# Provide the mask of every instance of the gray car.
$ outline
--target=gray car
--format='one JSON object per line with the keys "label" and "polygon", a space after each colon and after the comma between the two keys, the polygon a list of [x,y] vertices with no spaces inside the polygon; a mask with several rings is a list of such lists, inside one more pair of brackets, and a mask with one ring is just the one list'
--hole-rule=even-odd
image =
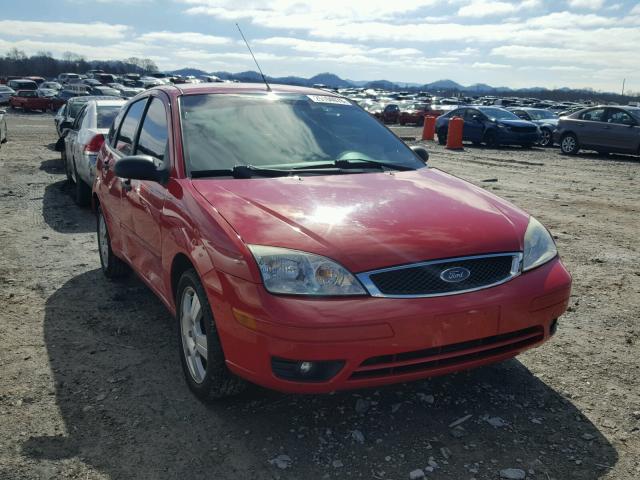
{"label": "gray car", "polygon": [[121,107],[126,103],[123,99],[112,98],[108,99],[90,100],[80,109],[72,125],[63,131],[63,136],[56,146],[56,150],[60,151],[69,183],[73,186],[72,195],[76,204],[84,206],[89,203],[91,196],[91,188],[95,175],[95,168],[97,156],[106,135]]}
{"label": "gray car", "polygon": [[11,96],[15,94],[15,91],[11,88],[5,85],[0,85],[0,105],[3,104],[9,104],[9,100]]}
{"label": "gray car", "polygon": [[2,146],[1,145],[7,142],[7,128],[5,116],[6,112],[5,110],[0,109],[0,147]]}
{"label": "gray car", "polygon": [[608,153],[619,153],[640,155],[640,108],[636,107],[612,106],[598,106],[581,110],[565,117],[560,118],[557,129],[554,133],[554,140],[558,142],[563,153],[572,155],[577,154],[580,149],[593,150],[603,154]]}
{"label": "gray car", "polygon": [[551,111],[541,108],[519,107],[512,107],[507,109],[509,110],[520,118],[531,122],[537,125],[540,129],[540,137],[538,144],[543,147],[553,146],[553,133],[557,127],[559,119],[558,115]]}

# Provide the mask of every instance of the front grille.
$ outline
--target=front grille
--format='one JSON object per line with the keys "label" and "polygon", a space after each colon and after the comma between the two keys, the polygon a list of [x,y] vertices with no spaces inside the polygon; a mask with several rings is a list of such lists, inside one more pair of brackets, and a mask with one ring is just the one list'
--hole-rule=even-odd
{"label": "front grille", "polygon": [[513,132],[520,133],[535,133],[537,130],[537,128],[532,126],[511,126],[510,128]]}
{"label": "front grille", "polygon": [[[514,253],[462,258],[421,263],[379,270],[358,275],[373,296],[409,297],[422,296],[434,296],[452,294],[481,289],[502,283],[517,275],[519,271],[520,254]],[[462,276],[468,275],[467,278],[448,278],[447,273],[463,272]],[[443,279],[447,277],[450,281]]]}
{"label": "front grille", "polygon": [[544,339],[544,330],[542,326],[537,326],[517,331],[470,341],[415,351],[406,352],[390,355],[372,357],[364,361],[350,376],[350,380],[390,376],[418,372],[425,372],[458,365],[462,367],[467,363],[478,360],[509,354],[515,355],[526,348],[539,342]]}

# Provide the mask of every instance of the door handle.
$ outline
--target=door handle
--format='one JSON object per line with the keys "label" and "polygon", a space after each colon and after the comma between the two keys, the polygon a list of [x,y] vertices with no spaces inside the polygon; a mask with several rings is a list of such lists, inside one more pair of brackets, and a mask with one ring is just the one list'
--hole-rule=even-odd
{"label": "door handle", "polygon": [[129,179],[127,179],[122,182],[122,188],[123,192],[130,192],[132,189],[131,180]]}
{"label": "door handle", "polygon": [[110,168],[110,160],[111,159],[107,158],[103,161],[103,170],[108,171]]}
{"label": "door handle", "polygon": [[605,128],[603,129],[611,129],[611,126],[607,125],[603,127]]}
{"label": "door handle", "polygon": [[585,126],[584,125],[584,123],[578,123],[577,125],[581,127]]}

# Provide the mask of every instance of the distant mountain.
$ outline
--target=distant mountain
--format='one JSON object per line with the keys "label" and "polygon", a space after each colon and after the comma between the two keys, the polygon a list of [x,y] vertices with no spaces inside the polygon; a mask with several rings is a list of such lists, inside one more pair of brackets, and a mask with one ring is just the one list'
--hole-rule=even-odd
{"label": "distant mountain", "polygon": [[[609,94],[605,92],[596,92],[591,89],[572,89],[565,87],[551,90],[543,87],[530,87],[515,89],[503,86],[495,87],[482,83],[478,83],[467,86],[462,85],[450,79],[443,79],[424,84],[412,83],[398,83],[382,79],[373,81],[360,81],[344,79],[334,74],[326,72],[307,78],[295,76],[275,77],[267,76],[267,82],[300,86],[310,86],[321,84],[333,88],[367,88],[397,91],[409,90],[416,91],[425,91],[442,95],[455,95],[461,93],[469,95],[500,95],[507,94],[540,96],[569,99],[579,98],[600,97],[618,94]],[[205,75],[214,75],[224,80],[255,83],[263,81],[259,72],[249,71],[235,73],[220,71],[208,73],[200,69],[184,68],[165,73],[180,75],[193,75],[197,77]],[[626,97],[627,102],[632,98]]]}

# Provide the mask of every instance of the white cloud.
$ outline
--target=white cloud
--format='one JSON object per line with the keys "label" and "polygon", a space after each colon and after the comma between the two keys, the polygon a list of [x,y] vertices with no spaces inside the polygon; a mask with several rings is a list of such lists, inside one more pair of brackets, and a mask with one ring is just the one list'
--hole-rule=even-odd
{"label": "white cloud", "polygon": [[160,31],[158,32],[150,32],[143,34],[138,37],[138,40],[147,43],[186,43],[198,45],[223,45],[231,43],[230,39],[226,37],[215,36],[192,32],[178,32]]}
{"label": "white cloud", "polygon": [[521,10],[533,8],[540,5],[540,0],[527,0],[519,2],[511,2],[487,0],[473,0],[468,4],[461,7],[458,11],[458,15],[462,17],[474,17],[478,18],[492,16],[496,16],[512,14]]}
{"label": "white cloud", "polygon": [[589,9],[594,10],[602,8],[604,4],[604,0],[568,0],[567,2],[570,7],[581,9]]}
{"label": "white cloud", "polygon": [[128,26],[116,24],[114,25],[101,22],[87,23],[47,22],[30,21],[8,20],[0,20],[0,33],[4,36],[26,37],[33,38],[50,37],[73,38],[95,38],[109,40],[119,39],[124,38],[130,29]]}
{"label": "white cloud", "polygon": [[488,62],[476,62],[471,65],[472,68],[485,69],[506,69],[511,68],[511,65],[503,64],[499,64]]}

